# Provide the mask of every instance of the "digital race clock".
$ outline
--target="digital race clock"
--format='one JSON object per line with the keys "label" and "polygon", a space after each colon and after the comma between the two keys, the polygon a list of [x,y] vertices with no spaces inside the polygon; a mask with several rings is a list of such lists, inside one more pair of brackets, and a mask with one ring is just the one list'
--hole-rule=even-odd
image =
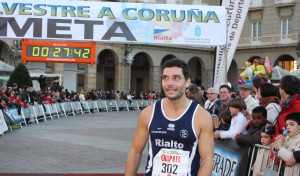
{"label": "digital race clock", "polygon": [[76,63],[90,63],[92,66],[95,62],[95,44],[94,42],[88,43],[78,43],[56,42],[45,42],[33,41],[29,41],[25,39],[22,43],[22,60],[25,64],[28,62],[53,62]]}

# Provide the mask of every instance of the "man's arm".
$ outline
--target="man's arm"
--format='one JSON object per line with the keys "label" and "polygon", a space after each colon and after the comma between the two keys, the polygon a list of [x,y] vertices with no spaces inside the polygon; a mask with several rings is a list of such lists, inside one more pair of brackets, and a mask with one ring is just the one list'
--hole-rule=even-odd
{"label": "man's arm", "polygon": [[153,106],[153,105],[149,107],[148,107],[142,111],[138,121],[137,127],[134,135],[132,145],[129,151],[127,158],[126,166],[125,171],[125,176],[135,176],[139,167],[142,154],[143,151],[149,136],[148,129],[148,125],[152,114]]}
{"label": "man's arm", "polygon": [[203,109],[199,108],[196,115],[195,119],[195,123],[199,124],[199,131],[200,129],[199,138],[199,144],[198,142],[199,149],[199,153],[201,157],[201,161],[200,168],[198,172],[198,176],[211,176],[213,167],[214,159],[214,145],[213,130],[213,126],[212,119],[209,113]]}

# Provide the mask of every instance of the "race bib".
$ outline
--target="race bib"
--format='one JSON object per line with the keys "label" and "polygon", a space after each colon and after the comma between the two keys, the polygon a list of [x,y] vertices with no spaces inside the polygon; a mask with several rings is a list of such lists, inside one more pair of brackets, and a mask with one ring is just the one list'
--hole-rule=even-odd
{"label": "race bib", "polygon": [[153,167],[152,176],[187,176],[188,170],[189,151],[185,151],[174,149],[161,149],[154,158],[153,161]]}

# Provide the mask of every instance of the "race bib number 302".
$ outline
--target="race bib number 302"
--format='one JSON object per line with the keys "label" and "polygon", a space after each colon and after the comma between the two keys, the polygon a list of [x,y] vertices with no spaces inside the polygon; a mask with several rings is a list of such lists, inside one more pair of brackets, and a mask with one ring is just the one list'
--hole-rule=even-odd
{"label": "race bib number 302", "polygon": [[154,158],[153,161],[153,167],[152,176],[187,176],[188,170],[189,151],[185,151],[173,149],[161,149]]}

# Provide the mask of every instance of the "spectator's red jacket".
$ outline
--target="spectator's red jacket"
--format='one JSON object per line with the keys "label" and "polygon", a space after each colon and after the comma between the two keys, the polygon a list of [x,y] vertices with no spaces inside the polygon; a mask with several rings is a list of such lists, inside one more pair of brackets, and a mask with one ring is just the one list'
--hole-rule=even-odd
{"label": "spectator's red jacket", "polygon": [[27,108],[28,106],[28,104],[24,101],[20,100],[20,103],[24,106],[22,107]]}
{"label": "spectator's red jacket", "polygon": [[279,115],[278,120],[276,127],[276,130],[275,137],[283,132],[283,127],[286,128],[286,126],[285,119],[287,115],[293,112],[300,112],[300,94],[295,94],[294,96],[286,107],[282,107],[281,105],[281,111]]}
{"label": "spectator's red jacket", "polygon": [[9,98],[9,102],[17,103],[21,103],[19,99],[18,99],[14,96],[10,96]]}
{"label": "spectator's red jacket", "polygon": [[51,104],[56,103],[53,99],[46,97],[45,96],[45,101],[46,103],[50,103]]}

